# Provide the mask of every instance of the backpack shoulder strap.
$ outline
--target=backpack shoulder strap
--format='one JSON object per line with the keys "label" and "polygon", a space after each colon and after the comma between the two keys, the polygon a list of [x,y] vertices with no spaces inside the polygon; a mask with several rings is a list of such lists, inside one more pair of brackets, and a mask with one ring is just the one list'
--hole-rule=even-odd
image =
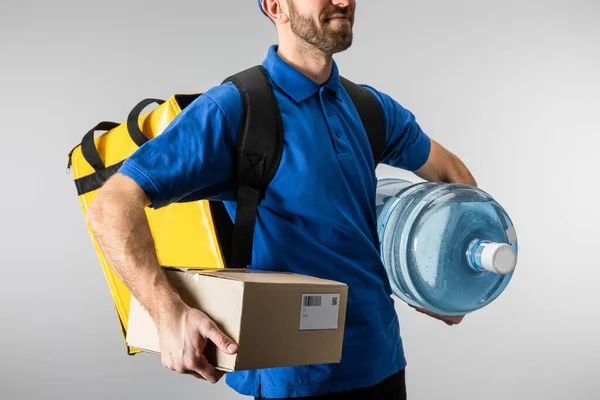
{"label": "backpack shoulder strap", "polygon": [[385,122],[381,106],[375,96],[368,89],[358,85],[343,77],[340,77],[342,84],[351,98],[356,108],[361,119],[370,143],[376,168],[379,163],[385,146],[386,138]]}
{"label": "backpack shoulder strap", "polygon": [[269,183],[273,178],[279,166],[283,147],[283,126],[279,108],[271,85],[265,69],[261,65],[257,65],[226,78],[223,82],[232,82],[240,92],[242,100],[242,116],[236,144],[236,153],[234,159],[234,169],[237,175],[237,199],[236,214],[233,230],[231,261],[231,267],[244,268],[251,264],[255,222],[257,213],[257,208]]}

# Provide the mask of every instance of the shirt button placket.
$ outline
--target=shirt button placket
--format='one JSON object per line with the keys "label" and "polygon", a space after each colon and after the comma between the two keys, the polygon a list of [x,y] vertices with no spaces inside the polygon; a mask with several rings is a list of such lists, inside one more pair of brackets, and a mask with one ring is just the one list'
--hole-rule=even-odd
{"label": "shirt button placket", "polygon": [[[322,92],[321,96],[321,100],[328,124],[330,128],[330,132],[332,132],[334,137],[336,141],[340,140],[342,136],[341,132],[339,128],[335,123],[334,113],[331,104],[328,104],[327,100]],[[336,152],[339,152],[338,146],[340,145],[336,145]]]}

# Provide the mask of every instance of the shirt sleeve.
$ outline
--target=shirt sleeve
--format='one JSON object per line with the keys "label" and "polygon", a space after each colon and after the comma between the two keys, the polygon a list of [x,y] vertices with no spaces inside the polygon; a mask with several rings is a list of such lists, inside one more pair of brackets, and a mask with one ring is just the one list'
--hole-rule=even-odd
{"label": "shirt sleeve", "polygon": [[231,197],[232,189],[233,141],[231,125],[231,119],[239,121],[239,115],[227,117],[222,107],[223,96],[229,97],[224,102],[230,105],[229,109],[240,111],[241,99],[236,89],[217,87],[203,94],[176,116],[162,133],[144,144],[125,160],[118,172],[132,178],[144,191],[149,198],[153,208],[161,208],[173,202],[206,199],[217,199],[224,200]]}
{"label": "shirt sleeve", "polygon": [[430,152],[431,144],[429,137],[421,128],[412,112],[405,108],[388,95],[377,90],[367,85],[361,85],[372,91],[379,101],[383,110],[386,128],[386,142],[383,154],[381,158],[381,163],[411,171],[415,171],[424,165],[428,158]]}

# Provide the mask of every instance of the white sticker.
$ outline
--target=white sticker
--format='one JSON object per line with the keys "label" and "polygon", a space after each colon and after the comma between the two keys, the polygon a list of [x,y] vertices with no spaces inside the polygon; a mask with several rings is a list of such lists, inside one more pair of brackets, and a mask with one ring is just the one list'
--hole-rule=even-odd
{"label": "white sticker", "polygon": [[325,330],[338,328],[338,323],[340,296],[339,294],[302,294],[301,312],[300,315],[299,330]]}
{"label": "white sticker", "polygon": [[511,244],[517,239],[516,232],[514,225],[506,230],[507,237],[509,244]]}

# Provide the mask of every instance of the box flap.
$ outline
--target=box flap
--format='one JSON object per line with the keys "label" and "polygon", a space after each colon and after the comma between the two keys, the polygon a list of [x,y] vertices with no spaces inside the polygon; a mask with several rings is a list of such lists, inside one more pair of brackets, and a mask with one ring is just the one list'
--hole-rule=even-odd
{"label": "box flap", "polygon": [[253,269],[247,269],[228,268],[224,269],[213,269],[209,270],[197,269],[190,269],[189,272],[194,273],[245,282],[266,283],[272,283],[283,284],[288,283],[292,284],[325,285],[346,285],[340,282],[290,272],[261,270]]}

